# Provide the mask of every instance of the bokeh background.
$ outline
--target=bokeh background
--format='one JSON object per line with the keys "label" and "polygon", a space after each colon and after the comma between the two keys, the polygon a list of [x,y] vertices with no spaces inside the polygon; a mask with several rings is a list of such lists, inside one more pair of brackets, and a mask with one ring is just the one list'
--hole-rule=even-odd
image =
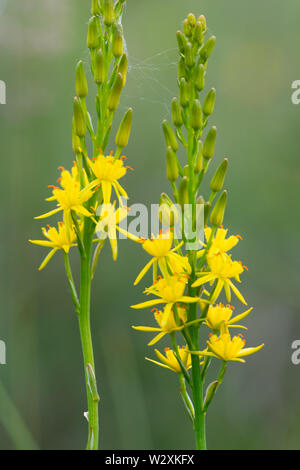
{"label": "bokeh background", "polygon": [[[223,157],[231,159],[227,183],[230,197],[226,221],[232,232],[241,234],[244,240],[234,252],[250,269],[244,276],[243,293],[256,310],[247,320],[248,345],[266,344],[259,354],[249,358],[246,365],[233,363],[208,415],[208,444],[210,449],[300,449],[300,367],[291,363],[292,341],[300,339],[299,292],[299,261],[300,107],[291,103],[291,83],[300,78],[299,31],[300,5],[298,0],[241,1],[181,0],[128,0],[124,21],[130,66],[127,86],[123,94],[120,114],[130,106],[134,108],[134,127],[127,153],[134,170],[125,179],[132,202],[156,203],[161,192],[169,189],[165,176],[164,144],[160,123],[170,116],[170,101],[176,94],[176,31],[189,11],[207,15],[209,33],[217,35],[217,46],[209,63],[207,87],[216,86],[217,101],[213,122],[218,128],[216,160],[210,174]],[[73,158],[71,147],[71,124],[75,64],[80,58],[89,64],[85,42],[90,0],[0,0],[0,79],[7,83],[7,104],[0,106],[1,177],[0,192],[1,223],[0,238],[0,338],[7,343],[7,365],[0,367],[0,448],[76,449],[85,447],[86,423],[83,416],[86,406],[78,328],[64,273],[62,258],[57,255],[44,272],[38,274],[37,267],[46,250],[29,245],[27,239],[40,237],[40,224],[32,218],[46,210],[47,186],[57,180],[59,165],[70,166]],[[147,346],[148,335],[132,331],[131,325],[147,323],[148,313],[132,311],[128,306],[141,299],[142,286],[134,288],[133,281],[148,257],[134,244],[122,240],[118,262],[112,263],[109,247],[105,249],[94,284],[92,318],[98,381],[102,399],[100,407],[101,443],[103,449],[188,449],[194,446],[193,432],[180,400],[176,375],[144,361],[144,356],[151,354]],[[72,258],[76,272],[78,259]]]}

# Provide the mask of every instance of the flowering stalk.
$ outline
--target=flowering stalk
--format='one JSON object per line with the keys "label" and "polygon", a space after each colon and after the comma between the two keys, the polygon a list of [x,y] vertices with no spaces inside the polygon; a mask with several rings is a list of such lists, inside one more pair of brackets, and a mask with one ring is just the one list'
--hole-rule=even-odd
{"label": "flowering stalk", "polygon": [[[231,337],[230,328],[246,328],[236,323],[248,316],[252,308],[232,318],[234,306],[217,303],[218,298],[224,293],[229,304],[233,292],[241,303],[246,305],[245,299],[232,280],[240,281],[240,276],[246,268],[240,262],[232,260],[229,252],[239,241],[239,236],[227,236],[228,230],[222,227],[227,201],[227,190],[222,192],[229,160],[224,159],[216,171],[210,183],[210,195],[205,197],[200,192],[202,183],[214,156],[217,131],[215,127],[209,127],[209,119],[214,109],[216,91],[212,88],[201,103],[199,97],[204,88],[208,62],[217,39],[213,36],[206,40],[207,27],[205,16],[197,18],[190,13],[183,23],[183,31],[177,31],[177,37],[179,50],[178,77],[179,97],[172,100],[172,126],[166,121],[162,122],[166,146],[167,177],[171,184],[173,192],[173,200],[165,193],[161,194],[159,214],[162,226],[169,229],[150,240],[137,240],[152,258],[135,280],[136,285],[153,265],[153,284],[145,290],[145,294],[153,294],[155,298],[131,307],[138,309],[162,305],[161,310],[154,308],[154,317],[159,326],[133,326],[137,331],[156,332],[156,336],[149,342],[150,346],[155,344],[163,337],[168,335],[173,349],[165,348],[165,355],[156,349],[155,353],[159,360],[146,359],[178,374],[181,394],[187,412],[192,421],[195,434],[196,448],[200,450],[206,449],[206,433],[205,429],[206,413],[223,379],[229,361],[244,362],[243,357],[259,350],[263,345],[253,348],[244,348],[245,341],[241,335]],[[212,360],[222,361],[219,374],[204,390]],[[202,213],[205,225],[210,222],[211,227],[205,226],[205,240],[201,240],[198,229]],[[203,343],[203,332],[205,337],[205,327],[210,329],[209,340]],[[184,340],[185,346],[178,346],[177,341],[178,334]],[[186,162],[185,167],[180,161],[180,153],[185,154]],[[186,232],[186,221],[193,228]],[[158,277],[158,267],[161,273]]]}
{"label": "flowering stalk", "polygon": [[[120,157],[123,148],[127,146],[131,130],[132,110],[127,111],[121,123],[115,139],[116,150],[105,157],[105,152],[109,142],[114,116],[119,104],[121,94],[126,82],[128,58],[123,49],[123,33],[121,21],[125,0],[92,0],[91,16],[88,26],[87,43],[90,53],[90,61],[92,76],[97,89],[96,102],[96,113],[97,121],[95,126],[87,109],[86,100],[89,91],[83,63],[79,61],[76,68],[76,94],[73,105],[74,109],[72,131],[72,145],[75,156],[74,166],[70,172],[61,167],[61,176],[58,181],[59,186],[52,186],[52,196],[46,200],[57,202],[57,208],[37,218],[41,219],[63,211],[63,219],[58,225],[58,230],[54,227],[43,228],[43,233],[47,240],[31,240],[32,243],[52,248],[39,269],[43,269],[57,251],[62,251],[73,304],[78,317],[83,355],[88,408],[87,418],[89,426],[87,450],[98,450],[99,433],[98,406],[100,400],[97,388],[90,319],[91,285],[100,254],[107,238],[109,238],[114,261],[117,257],[116,229],[118,224],[127,213],[127,208],[114,209],[116,201],[111,204],[113,189],[118,200],[129,197],[118,181],[126,174],[128,168],[124,164],[125,157]],[[79,296],[73,277],[68,253],[72,247],[77,247],[80,257],[80,287]],[[88,157],[87,132],[92,144],[92,159]]]}

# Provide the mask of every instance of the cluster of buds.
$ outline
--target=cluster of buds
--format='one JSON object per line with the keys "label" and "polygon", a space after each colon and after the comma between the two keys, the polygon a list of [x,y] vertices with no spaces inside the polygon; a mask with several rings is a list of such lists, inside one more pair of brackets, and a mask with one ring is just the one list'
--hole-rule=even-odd
{"label": "cluster of buds", "polygon": [[[126,83],[128,64],[128,58],[124,48],[123,28],[120,20],[126,0],[119,0],[115,2],[111,0],[93,0],[91,10],[92,16],[88,22],[87,45],[90,51],[92,76],[97,87],[96,106],[98,122],[97,129],[94,129],[91,117],[86,108],[86,97],[88,93],[88,86],[82,61],[78,62],[76,73],[76,96],[74,100],[73,137],[73,150],[76,155],[85,151],[84,139],[88,130],[93,142],[94,153],[99,148],[104,152],[108,144],[110,136],[114,114],[118,107],[123,89]],[[124,117],[116,136],[115,141],[118,156],[128,143],[130,134],[132,117],[132,110],[128,109]]]}
{"label": "cluster of buds", "polygon": [[[213,35],[206,40],[207,27],[205,18],[202,14],[197,20],[194,14],[189,14],[183,24],[183,31],[177,31],[177,39],[179,51],[178,72],[177,80],[179,91],[179,98],[172,98],[172,117],[173,129],[167,121],[163,121],[163,129],[167,150],[166,149],[167,177],[172,185],[176,202],[182,206],[194,203],[195,194],[197,200],[205,205],[205,224],[210,216],[210,220],[213,225],[218,226],[222,224],[228,194],[225,191],[221,194],[215,208],[211,211],[213,199],[222,190],[228,165],[228,160],[224,159],[213,177],[210,185],[212,193],[209,200],[205,201],[202,195],[197,195],[204,175],[207,171],[215,152],[217,130],[215,126],[209,127],[209,119],[213,112],[216,98],[216,91],[213,87],[206,95],[202,105],[199,98],[205,87],[205,81],[208,61],[213,51],[217,39]],[[188,158],[187,165],[182,168],[178,156],[180,143],[187,150]],[[208,130],[204,138],[204,132]]]}

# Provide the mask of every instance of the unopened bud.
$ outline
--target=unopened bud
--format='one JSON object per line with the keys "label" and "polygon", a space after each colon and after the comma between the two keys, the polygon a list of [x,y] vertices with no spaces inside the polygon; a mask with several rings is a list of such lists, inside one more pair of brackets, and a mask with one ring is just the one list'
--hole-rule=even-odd
{"label": "unopened bud", "polygon": [[176,35],[178,44],[179,51],[182,53],[184,53],[186,45],[187,45],[187,40],[183,33],[181,31],[177,31]]}
{"label": "unopened bud", "polygon": [[194,66],[195,62],[195,57],[192,44],[189,42],[188,42],[185,48],[185,52],[184,53],[185,57],[185,61],[186,65],[190,68]]}
{"label": "unopened bud", "polygon": [[209,38],[205,44],[201,47],[200,52],[201,59],[205,61],[208,59],[212,52],[215,46],[216,41],[216,37],[214,36],[213,36]]}
{"label": "unopened bud", "polygon": [[206,19],[204,15],[200,15],[202,16],[199,16],[198,21],[202,26],[203,33],[204,32],[206,32],[207,28]]}
{"label": "unopened bud", "polygon": [[216,96],[216,90],[213,88],[212,88],[207,95],[204,102],[203,107],[203,112],[206,116],[210,116],[213,113]]}
{"label": "unopened bud", "polygon": [[189,203],[188,192],[188,180],[187,176],[184,176],[181,181],[179,185],[178,192],[179,198],[179,202],[182,207],[184,207],[184,205]]}
{"label": "unopened bud", "polygon": [[192,28],[188,20],[189,19],[185,19],[183,23],[183,31],[186,37],[191,37],[192,33]]}
{"label": "unopened bud", "polygon": [[118,131],[115,142],[118,148],[123,148],[127,146],[128,144],[129,139],[131,130],[132,120],[132,116],[133,112],[131,108],[125,113],[125,114],[123,118]]}
{"label": "unopened bud", "polygon": [[181,58],[178,63],[178,80],[180,80],[186,76],[185,62],[183,58]]}
{"label": "unopened bud", "polygon": [[179,216],[178,209],[166,193],[162,193],[159,202],[159,219],[162,224],[167,227],[171,227],[178,223],[179,221]]}
{"label": "unopened bud", "polygon": [[167,121],[165,119],[162,124],[164,135],[167,147],[170,147],[174,150],[173,151],[177,152],[178,148],[178,143],[175,135],[171,127]]}
{"label": "unopened bud", "polygon": [[197,69],[196,73],[195,82],[196,87],[199,92],[203,90],[205,86],[205,75],[206,73],[205,68],[203,64],[200,64]]}
{"label": "unopened bud", "polygon": [[203,117],[202,112],[201,105],[199,100],[194,100],[191,113],[191,127],[196,131],[201,129],[203,124]]}
{"label": "unopened bud", "polygon": [[99,0],[92,0],[91,14],[95,16],[100,15],[101,13],[100,9]]}
{"label": "unopened bud", "polygon": [[82,110],[81,105],[77,97],[75,97],[73,107],[74,117],[75,131],[77,136],[80,137],[84,137],[86,133],[87,130],[85,122],[84,115]]}
{"label": "unopened bud", "polygon": [[211,203],[209,202],[205,202],[204,207],[204,225],[207,225],[208,220],[210,211],[211,209]]}
{"label": "unopened bud", "polygon": [[194,14],[192,13],[190,13],[187,18],[188,21],[191,26],[194,27],[196,23],[196,18]]}
{"label": "unopened bud", "polygon": [[227,201],[227,192],[225,189],[223,192],[216,203],[211,213],[210,220],[212,225],[217,226],[219,226],[223,224],[224,215],[226,207]]}
{"label": "unopened bud", "polygon": [[123,79],[122,74],[118,73],[115,80],[110,93],[107,106],[110,111],[115,111],[118,107],[123,87]]}
{"label": "unopened bud", "polygon": [[181,127],[183,123],[182,114],[181,108],[178,102],[177,98],[173,98],[172,103],[172,121],[175,127]]}
{"label": "unopened bud", "polygon": [[86,78],[82,61],[79,61],[76,68],[76,93],[78,97],[83,98],[87,96],[88,92],[88,87]]}
{"label": "unopened bud", "polygon": [[105,79],[105,68],[104,57],[102,51],[103,50],[98,50],[96,54],[95,60],[94,73],[94,80],[96,84],[103,84]]}
{"label": "unopened bud", "polygon": [[105,25],[107,26],[111,26],[114,22],[115,18],[114,7],[114,1],[112,0],[103,0],[103,20]]}
{"label": "unopened bud", "polygon": [[75,120],[73,116],[72,127],[72,148],[75,155],[79,154],[81,151],[81,146],[80,139],[76,133],[75,122]]}
{"label": "unopened bud", "polygon": [[177,180],[179,174],[178,169],[177,158],[175,153],[171,147],[170,146],[167,148],[166,157],[166,162],[167,176],[168,180],[172,182]]}
{"label": "unopened bud", "polygon": [[90,20],[88,26],[87,45],[89,49],[95,49],[99,47],[99,39],[97,23],[97,19],[94,15]]}
{"label": "unopened bud", "polygon": [[202,43],[201,42],[203,38],[203,28],[201,23],[199,22],[197,22],[195,26],[194,35],[194,40],[198,42],[198,43]]}
{"label": "unopened bud", "polygon": [[122,25],[120,24],[116,24],[113,29],[112,46],[112,50],[114,57],[118,58],[119,57],[123,54],[123,38]]}
{"label": "unopened bud", "polygon": [[187,83],[185,79],[183,77],[180,81],[179,86],[179,98],[180,104],[182,107],[186,107],[188,105],[189,101],[189,92]]}
{"label": "unopened bud", "polygon": [[187,176],[188,178],[189,174],[189,166],[188,164],[184,166],[183,170],[184,176]]}
{"label": "unopened bud", "polygon": [[215,148],[216,138],[217,134],[217,130],[215,126],[213,126],[209,131],[207,135],[204,143],[203,154],[204,158],[209,159],[211,159],[213,156]]}
{"label": "unopened bud", "polygon": [[128,63],[128,59],[126,54],[124,53],[121,58],[119,64],[118,70],[121,75],[122,75],[123,79],[123,87],[125,87],[126,83],[127,75]]}
{"label": "unopened bud", "polygon": [[210,187],[213,192],[217,192],[221,190],[223,186],[228,166],[228,159],[224,159],[222,163],[221,163],[211,181],[210,186]]}
{"label": "unopened bud", "polygon": [[201,140],[199,140],[198,145],[198,150],[195,164],[195,168],[194,169],[195,173],[199,173],[203,168],[203,144]]}

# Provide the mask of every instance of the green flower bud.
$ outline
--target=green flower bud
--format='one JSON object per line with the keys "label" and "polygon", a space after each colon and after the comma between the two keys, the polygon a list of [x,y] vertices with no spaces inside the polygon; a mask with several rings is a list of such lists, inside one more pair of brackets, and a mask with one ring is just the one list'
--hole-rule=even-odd
{"label": "green flower bud", "polygon": [[87,96],[88,92],[88,87],[86,78],[82,61],[79,61],[76,68],[76,93],[78,97],[83,98]]}
{"label": "green flower bud", "polygon": [[189,19],[185,19],[183,23],[183,31],[186,37],[191,37],[192,33],[192,28],[188,20]]}
{"label": "green flower bud", "polygon": [[105,68],[104,57],[102,51],[103,50],[98,50],[95,57],[94,75],[94,79],[95,83],[99,85],[104,83],[105,79]]}
{"label": "green flower bud", "polygon": [[127,75],[128,63],[128,59],[126,54],[124,53],[121,58],[119,64],[118,70],[121,75],[122,75],[123,79],[123,87],[125,87],[126,83]]}
{"label": "green flower bud", "polygon": [[188,178],[185,176],[184,176],[181,181],[179,185],[178,192],[179,198],[179,202],[182,208],[184,205],[189,203],[188,192]]}
{"label": "green flower bud", "polygon": [[202,195],[200,195],[197,200],[196,203],[199,205],[204,205],[205,203],[205,201]]}
{"label": "green flower bud", "polygon": [[133,112],[131,108],[125,113],[125,114],[120,125],[116,138],[115,142],[118,148],[123,148],[127,146],[128,144],[129,139],[131,130],[132,120],[132,116]]}
{"label": "green flower bud", "polygon": [[189,42],[188,42],[185,48],[185,61],[186,65],[190,68],[194,66],[195,62],[195,56],[193,50],[192,44]]}
{"label": "green flower bud", "polygon": [[112,0],[103,0],[103,19],[104,23],[106,26],[110,26],[114,23],[115,19],[114,5],[114,1]]}
{"label": "green flower bud", "polygon": [[217,201],[211,213],[210,220],[211,224],[215,226],[219,226],[223,224],[224,215],[226,207],[227,201],[227,192],[225,189]]}
{"label": "green flower bud", "polygon": [[189,22],[190,26],[194,27],[196,23],[196,18],[194,14],[192,13],[190,13],[187,18],[188,22]]}
{"label": "green flower bud", "polygon": [[214,36],[213,36],[209,38],[205,44],[201,47],[200,52],[201,59],[205,61],[208,59],[212,52],[215,46],[216,41],[216,37]]}
{"label": "green flower bud", "polygon": [[196,131],[201,129],[203,124],[203,119],[201,106],[200,101],[196,99],[193,104],[192,108],[191,117],[191,127]]}
{"label": "green flower bud", "polygon": [[116,24],[113,29],[112,46],[112,50],[114,57],[118,58],[119,57],[123,54],[123,36],[122,27],[120,24]]}
{"label": "green flower bud", "polygon": [[201,23],[199,22],[197,22],[195,26],[194,35],[194,40],[200,44],[202,44],[201,43],[203,39],[203,27]]}
{"label": "green flower bud", "polygon": [[206,73],[205,68],[203,64],[200,64],[197,69],[196,71],[195,84],[198,91],[200,92],[204,89],[205,85],[205,75]]}
{"label": "green flower bud", "polygon": [[79,154],[81,151],[81,146],[80,139],[76,133],[75,122],[75,120],[73,116],[72,127],[72,148],[75,155]]}
{"label": "green flower bud", "polygon": [[94,49],[98,48],[100,44],[98,32],[97,21],[97,19],[94,15],[90,20],[88,26],[87,45],[89,49]]}
{"label": "green flower bud", "polygon": [[165,120],[164,120],[162,124],[164,135],[167,147],[171,147],[175,153],[178,149],[178,143],[175,135],[169,123]]}
{"label": "green flower bud", "polygon": [[99,2],[98,0],[92,0],[91,14],[94,16],[100,15],[101,13],[100,9]]}
{"label": "green flower bud", "polygon": [[115,80],[110,93],[107,106],[110,111],[115,111],[118,107],[123,87],[123,79],[122,74],[118,73]]}
{"label": "green flower bud", "polygon": [[209,159],[211,159],[213,156],[215,148],[216,138],[217,134],[217,130],[215,126],[213,126],[209,131],[207,135],[204,143],[203,154],[204,158]]}
{"label": "green flower bud", "polygon": [[199,140],[198,143],[198,151],[195,164],[195,168],[194,169],[195,173],[199,173],[203,168],[203,144],[201,140]]}
{"label": "green flower bud", "polygon": [[207,95],[204,102],[203,107],[203,111],[204,115],[209,116],[213,113],[216,96],[216,90],[213,88],[212,88]]}
{"label": "green flower bud", "polygon": [[179,97],[180,105],[185,108],[188,105],[189,101],[189,92],[187,83],[185,79],[183,77],[180,81],[179,86]]}
{"label": "green flower bud", "polygon": [[228,166],[228,159],[224,159],[222,163],[221,163],[211,181],[210,186],[211,190],[215,192],[217,192],[221,190],[223,186]]}
{"label": "green flower bud", "polygon": [[185,165],[183,169],[184,175],[185,176],[187,176],[188,178],[189,174],[189,165]]}
{"label": "green flower bud", "polygon": [[85,122],[84,116],[80,102],[79,103],[78,97],[75,97],[73,107],[74,117],[75,131],[77,136],[80,137],[84,137],[86,133],[87,130]]}
{"label": "green flower bud", "polygon": [[179,30],[176,34],[178,45],[179,51],[182,53],[184,53],[186,45],[187,45],[187,40],[183,33]]}
{"label": "green flower bud", "polygon": [[211,208],[211,203],[209,202],[205,202],[204,207],[204,225],[207,225],[208,220]]}
{"label": "green flower bud", "polygon": [[204,15],[200,15],[202,16],[199,16],[198,21],[202,26],[202,29],[204,33],[208,30],[207,29],[206,19]]}
{"label": "green flower bud", "polygon": [[183,77],[184,79],[186,75],[185,62],[183,58],[181,58],[178,63],[178,78],[179,82]]}
{"label": "green flower bud", "polygon": [[172,103],[172,121],[175,127],[181,127],[183,123],[182,114],[182,112],[179,104],[177,98],[173,98]]}
{"label": "green flower bud", "polygon": [[177,180],[179,175],[178,169],[177,158],[175,153],[171,147],[170,146],[167,148],[166,157],[166,162],[167,176],[168,180],[172,182]]}
{"label": "green flower bud", "polygon": [[162,193],[159,202],[159,219],[162,224],[166,226],[173,226],[179,222],[179,217],[178,210],[176,206],[169,197],[166,193]]}

